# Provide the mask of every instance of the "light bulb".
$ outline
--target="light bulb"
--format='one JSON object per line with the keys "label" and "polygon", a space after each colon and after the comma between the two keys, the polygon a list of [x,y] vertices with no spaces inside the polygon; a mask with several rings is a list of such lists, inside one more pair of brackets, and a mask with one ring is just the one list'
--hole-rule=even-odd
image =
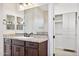
{"label": "light bulb", "polygon": [[28,5],[33,5],[30,3],[28,3]]}
{"label": "light bulb", "polygon": [[27,4],[25,3],[22,5],[27,6]]}
{"label": "light bulb", "polygon": [[23,8],[23,6],[21,5],[18,7]]}

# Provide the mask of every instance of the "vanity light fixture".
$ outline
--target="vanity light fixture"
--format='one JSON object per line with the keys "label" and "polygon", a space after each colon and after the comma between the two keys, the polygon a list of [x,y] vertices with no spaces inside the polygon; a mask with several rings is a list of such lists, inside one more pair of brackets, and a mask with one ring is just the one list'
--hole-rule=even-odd
{"label": "vanity light fixture", "polygon": [[32,5],[32,3],[25,3],[22,5],[27,6]]}
{"label": "vanity light fixture", "polygon": [[27,3],[22,4],[25,6],[26,6],[29,4]]}
{"label": "vanity light fixture", "polygon": [[25,7],[33,4],[31,3],[19,3],[19,6],[22,7],[20,8]]}
{"label": "vanity light fixture", "polygon": [[19,3],[19,8],[23,8],[23,7],[22,3]]}
{"label": "vanity light fixture", "polygon": [[34,3],[36,4],[32,3],[19,3],[19,10],[22,11],[23,10],[33,8],[41,5],[43,4]]}

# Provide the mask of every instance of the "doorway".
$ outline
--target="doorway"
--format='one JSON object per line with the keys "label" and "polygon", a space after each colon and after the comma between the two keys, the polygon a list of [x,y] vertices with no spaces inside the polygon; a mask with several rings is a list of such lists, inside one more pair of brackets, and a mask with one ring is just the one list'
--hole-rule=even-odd
{"label": "doorway", "polygon": [[77,13],[75,12],[72,12],[63,14],[55,15],[54,26],[55,30],[54,28],[54,36],[55,34],[54,43],[54,54],[57,56],[76,56],[77,54],[77,43],[76,45],[77,41],[77,38],[76,40],[77,37],[76,38],[77,35]]}

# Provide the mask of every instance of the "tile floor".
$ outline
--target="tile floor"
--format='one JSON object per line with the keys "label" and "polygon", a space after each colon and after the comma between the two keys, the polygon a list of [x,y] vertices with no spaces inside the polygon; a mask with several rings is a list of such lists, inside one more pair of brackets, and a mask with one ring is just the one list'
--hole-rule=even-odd
{"label": "tile floor", "polygon": [[61,49],[55,49],[55,55],[58,56],[76,56],[76,52],[71,52],[65,51]]}

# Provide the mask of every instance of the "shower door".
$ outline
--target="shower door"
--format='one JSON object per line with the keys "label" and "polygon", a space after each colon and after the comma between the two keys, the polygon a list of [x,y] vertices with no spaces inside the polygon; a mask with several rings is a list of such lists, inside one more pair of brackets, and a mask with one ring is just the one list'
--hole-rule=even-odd
{"label": "shower door", "polygon": [[55,37],[54,42],[54,51],[55,55],[60,56],[75,56],[76,55],[76,51],[77,47],[76,48],[77,44],[76,46],[77,40],[76,38],[77,34],[77,29],[76,31],[77,27],[77,13],[75,12],[71,12],[73,13],[67,13],[59,15],[55,15],[54,26],[55,24],[54,29],[55,27],[54,32]]}

